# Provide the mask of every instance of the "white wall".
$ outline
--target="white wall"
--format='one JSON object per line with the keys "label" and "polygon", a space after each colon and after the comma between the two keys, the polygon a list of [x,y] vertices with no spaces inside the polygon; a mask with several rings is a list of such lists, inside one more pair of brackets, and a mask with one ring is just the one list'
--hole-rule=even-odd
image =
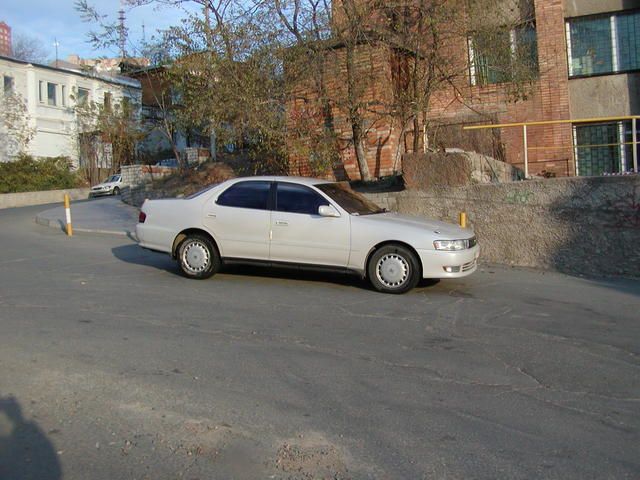
{"label": "white wall", "polygon": [[[37,156],[69,156],[76,165],[78,160],[76,133],[77,129],[76,116],[73,109],[75,102],[71,96],[77,96],[77,88],[89,89],[89,100],[98,103],[103,102],[105,92],[111,93],[113,105],[121,102],[122,98],[127,97],[137,104],[141,104],[141,91],[139,82],[131,79],[111,82],[101,78],[92,77],[82,73],[14,61],[6,58],[0,58],[0,83],[5,75],[14,77],[14,91],[26,99],[30,126],[35,129],[35,135],[28,147],[27,153]],[[48,96],[48,84],[55,85],[55,104],[51,105]],[[0,158],[0,161],[6,161],[8,158]]]}

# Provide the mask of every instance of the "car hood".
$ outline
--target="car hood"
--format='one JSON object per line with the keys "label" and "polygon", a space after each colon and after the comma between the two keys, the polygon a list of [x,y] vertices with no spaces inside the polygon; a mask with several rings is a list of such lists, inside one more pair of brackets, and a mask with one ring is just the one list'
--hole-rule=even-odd
{"label": "car hood", "polygon": [[426,229],[443,239],[464,239],[472,237],[474,233],[472,229],[464,229],[454,224],[425,218],[399,214],[395,212],[387,212],[385,213],[368,215],[356,216],[358,222],[367,222],[367,223],[396,231],[399,229],[418,230],[424,231]]}
{"label": "car hood", "polygon": [[108,186],[117,185],[121,182],[117,182],[118,181],[114,182],[104,182],[94,185],[94,189],[96,187],[101,187]]}

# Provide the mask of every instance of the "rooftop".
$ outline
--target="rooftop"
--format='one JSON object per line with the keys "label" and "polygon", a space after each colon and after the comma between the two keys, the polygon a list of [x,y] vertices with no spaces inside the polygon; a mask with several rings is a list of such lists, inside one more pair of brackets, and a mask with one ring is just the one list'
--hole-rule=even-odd
{"label": "rooftop", "polygon": [[140,89],[141,86],[139,81],[131,78],[108,72],[99,73],[92,71],[83,70],[80,65],[76,65],[72,63],[58,60],[58,67],[54,66],[35,63],[0,55],[0,60],[22,65],[70,74],[72,74],[86,78],[95,79],[114,84]]}

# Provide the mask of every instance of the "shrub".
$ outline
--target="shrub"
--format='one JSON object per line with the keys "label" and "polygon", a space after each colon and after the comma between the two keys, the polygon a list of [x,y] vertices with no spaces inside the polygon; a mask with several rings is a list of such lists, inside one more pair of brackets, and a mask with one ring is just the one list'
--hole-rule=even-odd
{"label": "shrub", "polygon": [[51,190],[73,188],[77,187],[80,182],[76,173],[70,171],[70,160],[66,157],[49,157],[37,160],[28,155],[21,154],[17,160],[13,162],[0,163],[0,193],[8,193]]}

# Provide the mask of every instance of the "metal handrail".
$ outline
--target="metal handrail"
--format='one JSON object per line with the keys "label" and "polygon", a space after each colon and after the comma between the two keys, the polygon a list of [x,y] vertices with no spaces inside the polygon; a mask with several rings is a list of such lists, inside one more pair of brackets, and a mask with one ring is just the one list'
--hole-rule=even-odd
{"label": "metal handrail", "polygon": [[633,157],[633,170],[638,173],[638,157],[637,146],[638,142],[637,131],[637,120],[640,119],[640,115],[627,115],[629,116],[606,117],[600,117],[576,119],[538,121],[497,124],[491,124],[464,126],[462,130],[473,130],[503,128],[521,127],[523,132],[524,169],[525,173],[525,178],[529,178],[528,169],[528,150],[534,150],[567,148],[565,147],[528,147],[527,127],[532,126],[541,126],[559,124],[573,124],[598,123],[626,121],[630,120],[632,123],[632,142],[628,142],[605,145],[575,146],[573,148],[581,148],[607,146],[629,145],[633,145],[632,153]]}

